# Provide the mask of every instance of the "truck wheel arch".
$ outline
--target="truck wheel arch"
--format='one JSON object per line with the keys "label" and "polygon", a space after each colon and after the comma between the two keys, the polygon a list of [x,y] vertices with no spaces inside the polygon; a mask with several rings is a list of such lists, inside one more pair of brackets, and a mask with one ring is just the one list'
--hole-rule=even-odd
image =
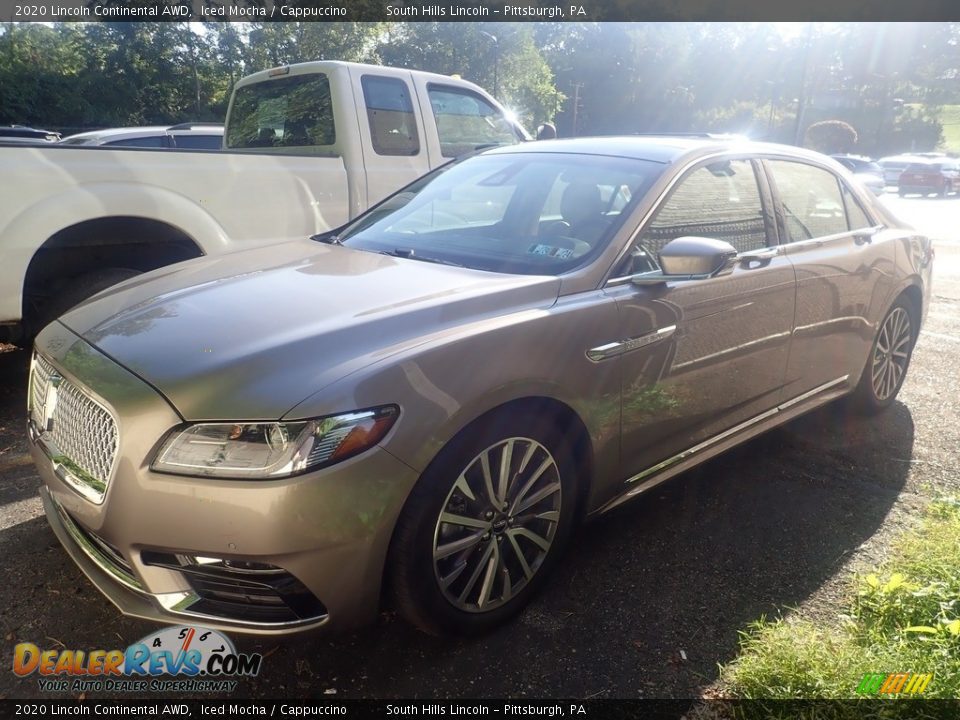
{"label": "truck wheel arch", "polygon": [[[57,305],[58,296],[69,295],[71,281],[96,273],[115,269],[143,272],[204,255],[204,251],[192,237],[179,228],[157,219],[132,216],[109,216],[80,221],[53,233],[34,252],[23,275],[22,302],[22,330],[26,337],[33,336],[50,318],[48,310],[51,305]],[[76,295],[77,302],[86,298]]]}

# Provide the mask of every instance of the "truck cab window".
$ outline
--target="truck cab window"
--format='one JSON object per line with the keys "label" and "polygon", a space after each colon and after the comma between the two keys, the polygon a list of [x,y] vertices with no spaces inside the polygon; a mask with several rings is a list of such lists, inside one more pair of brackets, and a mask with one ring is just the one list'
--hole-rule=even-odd
{"label": "truck cab window", "polygon": [[407,85],[402,79],[369,75],[363,75],[361,80],[373,148],[378,155],[411,156],[419,154],[420,146],[413,107]]}
{"label": "truck cab window", "polygon": [[261,148],[328,148],[335,143],[336,137],[329,81],[326,75],[321,73],[311,73],[267,80],[244,86],[236,90],[226,132],[228,149]]}

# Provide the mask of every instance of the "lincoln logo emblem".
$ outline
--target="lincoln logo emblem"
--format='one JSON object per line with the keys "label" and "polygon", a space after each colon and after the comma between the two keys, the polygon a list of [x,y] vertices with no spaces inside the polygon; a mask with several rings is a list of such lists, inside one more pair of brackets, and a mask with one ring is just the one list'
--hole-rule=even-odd
{"label": "lincoln logo emblem", "polygon": [[54,373],[49,377],[44,407],[44,431],[52,431],[53,427],[53,421],[58,399],[58,387],[64,379],[58,374]]}

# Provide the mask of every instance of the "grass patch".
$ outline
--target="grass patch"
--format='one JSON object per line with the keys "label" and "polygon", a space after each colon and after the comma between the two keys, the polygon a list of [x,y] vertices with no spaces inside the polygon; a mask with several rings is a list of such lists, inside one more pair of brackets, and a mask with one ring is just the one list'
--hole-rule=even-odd
{"label": "grass patch", "polygon": [[940,116],[940,120],[943,126],[943,131],[944,139],[943,148],[948,151],[960,152],[960,105],[943,105],[941,111]]}
{"label": "grass patch", "polygon": [[866,673],[933,673],[933,678],[920,698],[960,698],[960,502],[953,500],[932,503],[919,529],[898,539],[892,555],[877,572],[855,577],[847,612],[839,617],[835,628],[827,628],[804,621],[760,620],[741,633],[741,655],[721,670],[721,690],[726,697],[784,699],[849,699],[864,697],[855,691]]}

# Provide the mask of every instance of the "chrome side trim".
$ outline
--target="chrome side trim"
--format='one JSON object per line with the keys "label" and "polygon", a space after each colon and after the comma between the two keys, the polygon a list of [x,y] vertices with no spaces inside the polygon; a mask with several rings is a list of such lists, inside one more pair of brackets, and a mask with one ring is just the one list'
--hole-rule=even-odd
{"label": "chrome side trim", "polygon": [[784,332],[776,333],[729,348],[702,356],[680,363],[674,365],[672,370],[677,370],[709,360],[711,360],[750,348],[791,336],[792,334],[789,330]]}
{"label": "chrome side trim", "polygon": [[592,362],[598,362],[641,348],[672,336],[676,331],[676,325],[671,325],[639,337],[617,342],[610,343],[587,350],[586,355]]}
{"label": "chrome side trim", "polygon": [[[792,409],[815,397],[841,385],[849,380],[849,375],[845,375],[793,398],[740,424],[702,442],[635,475],[624,482],[626,489],[589,514],[593,516],[603,514],[633,497],[669,479],[683,468],[680,463],[699,453],[709,450],[725,439],[751,428],[784,412]],[[629,485],[640,480],[643,481],[633,487]],[[779,423],[774,422],[768,426],[772,427]]]}
{"label": "chrome side trim", "polygon": [[80,529],[57,501],[52,502],[56,509],[60,522],[76,545],[89,559],[123,585],[139,592],[144,592],[142,584],[133,576],[120,569],[112,558],[108,557],[105,551],[93,543]]}
{"label": "chrome side trim", "polygon": [[714,445],[721,441],[798,404],[812,397],[843,383],[848,380],[849,375],[845,375],[793,398],[718,434],[651,467],[626,480],[627,484],[641,480],[661,471]]}

